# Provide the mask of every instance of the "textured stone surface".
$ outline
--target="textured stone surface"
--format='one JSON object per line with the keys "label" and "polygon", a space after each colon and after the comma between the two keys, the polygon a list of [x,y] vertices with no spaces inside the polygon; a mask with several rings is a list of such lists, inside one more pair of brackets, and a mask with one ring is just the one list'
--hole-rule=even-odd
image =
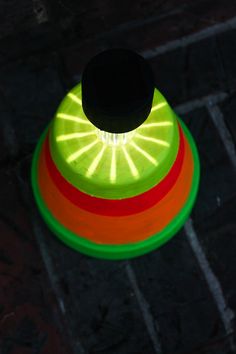
{"label": "textured stone surface", "polygon": [[139,306],[126,274],[124,262],[116,262],[97,260],[82,255],[69,248],[59,241],[54,235],[50,233],[38,214],[29,187],[29,179],[30,159],[21,162],[17,173],[20,180],[22,197],[27,204],[30,200],[31,209],[36,213],[37,223],[37,232],[40,232],[42,238],[41,242],[47,258],[52,264],[52,276],[56,284],[57,294],[59,296],[62,309],[66,311],[65,316],[66,325],[69,327],[72,343],[79,342],[79,344],[85,351],[85,353],[122,353],[127,350],[129,353],[138,354],[139,350],[149,354],[153,353],[153,347],[147,332]]}
{"label": "textured stone surface", "polygon": [[[58,308],[56,299],[46,274],[44,266],[40,256],[39,250],[34,238],[30,222],[29,207],[22,197],[23,193],[19,184],[19,178],[26,178],[29,184],[29,169],[21,175],[17,172],[31,159],[32,150],[41,132],[51,119],[63,92],[62,85],[58,78],[58,74],[53,65],[53,61],[42,56],[12,63],[1,68],[0,101],[0,121],[1,125],[0,156],[1,165],[0,178],[1,187],[0,192],[0,232],[1,236],[0,259],[0,310],[1,336],[0,348],[2,354],[17,353],[49,353],[53,352],[62,353],[71,352],[70,346]],[[62,339],[60,331],[65,331]]]}
{"label": "textured stone surface", "polygon": [[132,288],[128,280],[123,262],[115,262],[96,260],[79,254],[68,248],[48,232],[44,232],[49,254],[54,264],[57,276],[57,283],[60,290],[64,305],[69,315],[69,325],[73,336],[79,340],[86,353],[122,353],[126,351],[139,354],[139,350],[146,353],[153,353],[153,348],[144,323],[142,315]]}
{"label": "textured stone surface", "polygon": [[227,100],[220,105],[223,115],[224,113],[224,118],[227,126],[229,130],[233,137],[235,143],[236,145],[236,124],[235,113],[234,113],[236,109],[236,96],[235,91]]}
{"label": "textured stone surface", "polygon": [[[67,1],[49,0],[51,17],[56,21],[58,21],[63,30],[69,34],[69,38],[77,37],[81,40],[91,38],[101,38],[103,35],[108,37],[112,31],[120,32],[125,29],[128,37],[132,35],[130,33],[133,29],[142,35],[142,42],[154,42],[158,43],[185,35],[213,24],[226,18],[231,17],[232,12],[236,10],[235,3],[229,0],[223,8],[220,0],[212,2],[211,0],[203,1],[170,0],[166,1],[139,0],[135,2],[129,1],[120,1],[119,4],[111,3],[107,0],[101,3],[97,0],[93,0],[88,3],[84,1],[79,3],[74,0]],[[157,23],[154,36],[150,26],[144,27],[149,24]],[[117,36],[114,32],[112,37]]]}
{"label": "textured stone surface", "polygon": [[[53,117],[54,113],[64,94],[63,85],[60,80],[58,73],[54,66],[55,64],[53,56],[49,58],[42,55],[40,57],[32,58],[25,60],[21,60],[6,65],[0,69],[1,80],[0,89],[3,93],[4,101],[4,113],[8,114],[9,123],[14,131],[15,138],[21,149],[35,144],[41,133]],[[0,120],[6,120],[5,116],[1,115]]]}
{"label": "textured stone surface", "polygon": [[54,351],[58,353],[70,353],[69,343],[66,343],[66,334],[63,340],[59,332],[60,328],[58,324],[58,312],[54,295],[48,286],[48,282],[38,248],[35,242],[29,218],[28,212],[20,197],[18,186],[14,170],[9,169],[0,171],[0,182],[2,187],[0,191],[0,232],[1,236],[0,255],[0,346],[1,354],[20,353],[37,353],[48,354]]}
{"label": "textured stone surface", "polygon": [[[38,214],[30,192],[30,167],[33,148],[44,128],[50,121],[65,91],[79,80],[83,65],[96,52],[109,47],[122,46],[140,51],[149,49],[167,41],[184,36],[228,18],[236,14],[235,1],[204,1],[139,1],[131,6],[129,2],[123,2],[113,6],[93,0],[89,3],[70,1],[49,0],[43,4],[48,11],[48,19],[40,13],[40,0],[30,2],[1,2],[0,41],[0,124],[0,226],[1,241],[0,252],[0,350],[2,354],[53,353],[81,353],[102,353],[156,354],[155,350],[132,285],[127,274],[127,263],[95,260],[77,253],[63,245],[50,233]],[[171,241],[159,250],[129,262],[137,278],[137,282],[154,325],[154,335],[160,343],[163,354],[232,354],[232,341],[234,333],[227,335],[201,270],[182,231]],[[226,153],[225,148],[205,108],[191,112],[183,117],[195,137],[199,149],[202,166],[200,192],[192,215],[198,236],[211,266],[220,283],[229,308],[236,312],[235,270],[235,223],[236,193],[235,174]],[[173,105],[220,91],[229,92],[229,98],[220,105],[227,124],[236,141],[235,124],[235,30],[229,30],[224,33],[159,56],[150,61],[154,69],[157,86]],[[39,251],[39,244],[43,254],[49,275],[45,270]],[[232,328],[236,329],[232,312],[227,314],[232,317]],[[30,216],[34,226],[34,233],[30,222]]]}
{"label": "textured stone surface", "polygon": [[26,60],[32,55],[35,59],[40,58],[46,53],[52,53],[52,51],[56,51],[60,46],[64,47],[65,41],[61,35],[60,31],[55,25],[48,23],[44,23],[33,27],[30,31],[26,30],[22,32],[15,32],[11,37],[5,37],[0,40],[1,47],[0,56],[0,62],[1,66],[10,63],[8,62],[16,61],[21,59]]}
{"label": "textured stone surface", "polygon": [[204,109],[200,109],[191,112],[184,117],[184,120],[191,131],[196,141],[199,152],[201,164],[201,177],[199,194],[192,214],[195,222],[203,224],[209,219],[213,217],[212,216],[221,205],[223,205],[236,195],[235,174],[230,162],[224,146],[206,110]]}
{"label": "textured stone surface", "polygon": [[14,33],[17,31],[19,31],[30,28],[37,23],[34,14],[33,6],[33,2],[29,0],[23,0],[19,2],[15,0],[10,0],[8,1],[1,1],[0,4],[1,11],[0,14],[0,24],[1,22],[0,29],[1,29],[0,34],[0,38]]}
{"label": "textured stone surface", "polygon": [[228,53],[221,52],[221,56],[219,55],[221,46],[216,37],[211,37],[211,38],[195,43],[186,47],[177,49],[169,53],[164,54],[152,59],[151,62],[152,66],[156,72],[156,85],[168,98],[171,103],[175,105],[189,100],[194,99],[220,91],[228,90],[229,88],[226,73],[222,68],[221,57],[226,58]]}
{"label": "textured stone surface", "polygon": [[95,353],[99,352],[108,353],[121,353],[125,352],[134,353],[144,352],[152,354],[153,350],[147,331],[144,324],[142,315],[133,291],[128,281],[125,270],[122,264],[118,265],[107,262],[98,261],[82,258],[77,254],[77,267],[61,276],[59,280],[60,286],[64,289],[66,301],[66,306],[70,306],[76,314],[72,320],[71,326],[74,328],[74,333],[78,333],[81,343],[88,353]]}
{"label": "textured stone surface", "polygon": [[151,307],[151,311],[159,326],[159,330],[164,353],[191,353],[196,347],[203,347],[212,341],[213,342],[220,338],[223,333],[221,323],[214,303],[199,269],[190,247],[186,239],[184,232],[180,232],[169,243],[158,250],[144,257],[132,261],[141,289]]}
{"label": "textured stone surface", "polygon": [[236,79],[236,54],[234,49],[236,45],[236,31],[234,28],[234,30],[226,32],[225,34],[219,34],[216,39],[218,46],[219,69],[222,73],[224,76],[224,80],[222,83],[225,87],[228,90],[233,92],[235,91]]}
{"label": "textured stone surface", "polygon": [[[227,202],[223,202],[210,218],[203,223],[199,224],[196,224],[196,228],[200,237],[208,258],[210,260],[211,264],[221,283],[226,295],[226,299],[229,306],[236,313],[236,297],[235,280],[233,275],[236,271],[235,255],[236,253],[236,242],[235,238],[236,228],[235,212],[236,208],[236,196],[234,194]],[[232,323],[235,328],[235,317],[232,313]]]}
{"label": "textured stone surface", "polygon": [[[211,37],[185,47],[181,47],[177,49],[150,59],[150,63],[153,69],[155,76],[156,85],[160,90],[168,99],[172,105],[177,105],[186,101],[221,91],[232,92],[235,90],[235,69],[235,51],[232,50],[236,44],[235,34],[236,30],[231,30],[216,36]],[[117,39],[112,37],[112,41],[98,41],[93,45],[84,43],[78,48],[71,46],[62,52],[65,59],[67,75],[75,82],[80,75],[84,66],[89,59],[98,52],[116,45],[134,49],[138,51],[143,51],[139,44],[142,43],[141,34],[137,36],[139,40],[137,44],[131,39],[132,46],[127,42],[129,37],[125,36],[123,40]],[[142,27],[139,31],[143,31]],[[155,29],[152,30],[156,33]]]}

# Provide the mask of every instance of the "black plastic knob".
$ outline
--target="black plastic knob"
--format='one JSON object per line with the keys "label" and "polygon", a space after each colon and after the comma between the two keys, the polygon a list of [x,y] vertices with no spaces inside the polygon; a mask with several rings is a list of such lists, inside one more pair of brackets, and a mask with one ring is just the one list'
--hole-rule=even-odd
{"label": "black plastic knob", "polygon": [[84,70],[82,77],[82,101],[83,109],[88,119],[98,128],[105,131],[113,133],[122,133],[130,131],[138,127],[145,121],[149,114],[151,109],[154,91],[154,81],[152,71],[146,60],[138,54],[132,51],[124,49],[112,49],[100,53],[90,60]]}

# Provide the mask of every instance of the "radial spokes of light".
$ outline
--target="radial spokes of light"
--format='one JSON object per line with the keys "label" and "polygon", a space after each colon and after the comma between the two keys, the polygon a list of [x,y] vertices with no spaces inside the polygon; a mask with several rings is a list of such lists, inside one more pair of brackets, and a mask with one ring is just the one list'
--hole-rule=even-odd
{"label": "radial spokes of light", "polygon": [[[117,161],[121,158],[127,163],[128,170],[134,179],[139,179],[140,173],[130,153],[130,147],[132,147],[136,154],[140,154],[152,165],[157,166],[158,162],[157,158],[151,155],[147,150],[139,145],[137,141],[145,141],[145,146],[152,144],[160,145],[165,148],[169,148],[170,144],[164,140],[151,137],[140,132],[141,131],[150,128],[154,129],[173,125],[173,123],[169,121],[152,122],[143,124],[136,130],[121,134],[113,134],[97,129],[82,115],[80,116],[63,113],[57,113],[57,118],[67,121],[68,120],[77,123],[83,127],[83,132],[75,132],[56,136],[56,142],[68,142],[75,139],[83,139],[94,136],[94,140],[81,147],[72,153],[67,157],[67,161],[69,164],[78,160],[87,153],[89,157],[93,156],[92,150],[96,147],[96,154],[92,159],[87,169],[86,177],[91,178],[96,172],[100,164],[106,159],[106,165],[108,156],[110,156],[109,180],[111,184],[116,183],[118,176]],[[82,100],[73,93],[69,93],[67,96],[75,103],[82,107]],[[151,113],[161,109],[166,106],[165,102],[152,106]],[[97,144],[101,144],[101,148],[97,153]],[[91,130],[85,131],[86,126]]]}

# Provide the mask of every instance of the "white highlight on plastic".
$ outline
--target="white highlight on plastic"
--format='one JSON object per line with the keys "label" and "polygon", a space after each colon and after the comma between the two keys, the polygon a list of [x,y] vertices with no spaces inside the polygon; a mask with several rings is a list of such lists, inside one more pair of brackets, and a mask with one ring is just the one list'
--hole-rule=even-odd
{"label": "white highlight on plastic", "polygon": [[156,160],[149,154],[144,150],[141,148],[136,144],[133,141],[129,144],[132,146],[139,152],[148,160],[154,165],[157,166],[158,164],[157,160]]}
{"label": "white highlight on plastic", "polygon": [[139,173],[132,159],[124,146],[123,145],[122,150],[123,152],[127,161],[129,167],[132,175],[133,175],[134,178],[138,178],[139,177]]}
{"label": "white highlight on plastic", "polygon": [[145,125],[145,123],[140,126],[139,129],[148,128],[162,127],[171,126],[173,125],[173,122],[167,121],[161,121],[163,122],[151,123],[146,123]]}
{"label": "white highlight on plastic", "polygon": [[91,125],[91,123],[85,119],[75,116],[63,113],[58,113],[57,116],[57,118],[68,120],[83,124]]}
{"label": "white highlight on plastic", "polygon": [[79,150],[72,154],[67,158],[67,162],[69,162],[69,163],[75,160],[89,150],[99,142],[99,141],[97,138],[95,141],[88,145],[83,148],[79,149]]}
{"label": "white highlight on plastic", "polygon": [[162,108],[168,104],[165,102],[158,104],[154,106],[151,108],[151,112],[155,111]]}
{"label": "white highlight on plastic", "polygon": [[73,100],[75,102],[81,106],[82,106],[82,100],[79,98],[74,94],[70,92],[67,96]]}
{"label": "white highlight on plastic", "polygon": [[96,134],[96,133],[95,129],[94,131],[82,133],[74,133],[61,135],[56,137],[56,141],[65,141],[72,140],[77,138],[81,138],[89,136]]}
{"label": "white highlight on plastic", "polygon": [[116,149],[114,146],[112,149],[111,165],[110,173],[110,177],[111,183],[114,183],[116,180]]}
{"label": "white highlight on plastic", "polygon": [[91,177],[94,173],[102,158],[106,148],[106,144],[105,146],[104,144],[101,150],[94,159],[90,166],[89,166],[88,170],[86,174],[87,177]]}
{"label": "white highlight on plastic", "polygon": [[135,136],[135,138],[137,138],[147,141],[155,143],[159,145],[166,146],[164,147],[169,147],[170,145],[169,143],[163,140],[155,138],[153,138],[139,134],[137,133]]}
{"label": "white highlight on plastic", "polygon": [[130,141],[134,135],[135,134],[135,130],[125,133],[112,133],[104,131],[97,129],[97,134],[100,140],[105,144],[113,146],[124,145]]}

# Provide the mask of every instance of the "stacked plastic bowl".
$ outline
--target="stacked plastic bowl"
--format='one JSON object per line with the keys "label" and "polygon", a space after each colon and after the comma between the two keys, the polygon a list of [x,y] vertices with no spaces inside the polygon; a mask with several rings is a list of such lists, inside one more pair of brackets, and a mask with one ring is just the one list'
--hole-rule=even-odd
{"label": "stacked plastic bowl", "polygon": [[111,259],[121,259],[135,257],[157,248],[170,239],[183,225],[190,213],[197,195],[199,180],[199,160],[195,144],[190,133],[184,124],[175,114],[161,93],[155,88],[150,113],[142,124],[130,132],[122,134],[110,134],[100,130],[88,119],[84,112],[82,102],[81,84],[77,84],[66,96],[60,105],[51,123],[42,136],[35,151],[32,167],[32,182],[34,195],[40,212],[48,226],[64,243],[85,254],[97,257]]}

